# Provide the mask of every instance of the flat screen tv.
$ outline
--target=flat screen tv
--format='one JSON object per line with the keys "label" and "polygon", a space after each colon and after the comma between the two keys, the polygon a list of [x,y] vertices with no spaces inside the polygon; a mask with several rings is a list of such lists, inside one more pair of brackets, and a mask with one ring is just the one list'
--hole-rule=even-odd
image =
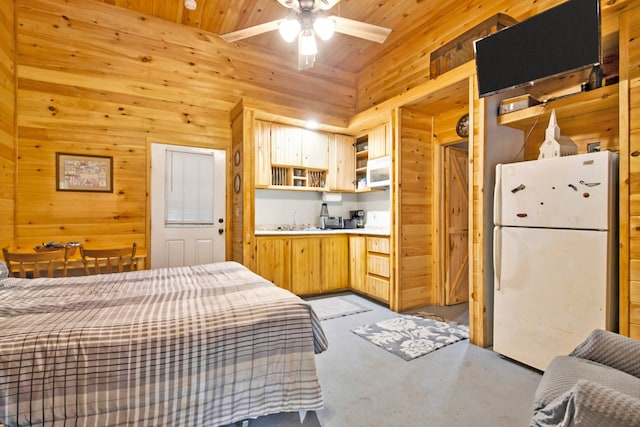
{"label": "flat screen tv", "polygon": [[484,97],[555,75],[593,66],[601,61],[600,8],[600,0],[570,0],[523,21],[501,30],[474,42],[478,84],[480,97]]}

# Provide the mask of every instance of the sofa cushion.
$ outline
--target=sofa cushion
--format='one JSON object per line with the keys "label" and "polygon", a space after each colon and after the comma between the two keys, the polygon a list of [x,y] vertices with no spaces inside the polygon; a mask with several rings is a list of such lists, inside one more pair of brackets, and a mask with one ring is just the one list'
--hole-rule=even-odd
{"label": "sofa cushion", "polygon": [[587,380],[618,391],[640,400],[640,379],[621,371],[606,366],[599,363],[576,357],[566,356],[557,356],[551,361],[540,382],[534,397],[533,408],[536,411],[548,405],[553,400],[569,391],[581,379]]}
{"label": "sofa cushion", "polygon": [[587,380],[579,380],[570,390],[552,401],[545,407],[535,412],[530,422],[530,427],[556,427],[560,426],[567,427],[603,427],[607,426],[616,427],[640,427],[640,400],[618,391]]}
{"label": "sofa cushion", "polygon": [[608,331],[595,328],[585,340],[572,351],[569,355],[593,361],[625,372],[640,378],[640,341],[636,340]]}

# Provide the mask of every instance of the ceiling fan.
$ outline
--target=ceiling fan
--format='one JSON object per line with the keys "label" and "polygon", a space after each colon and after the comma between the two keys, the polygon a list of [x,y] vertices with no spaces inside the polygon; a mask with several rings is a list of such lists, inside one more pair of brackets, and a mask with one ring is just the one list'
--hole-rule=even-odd
{"label": "ceiling fan", "polygon": [[315,61],[315,56],[317,52],[316,35],[323,40],[329,40],[336,32],[361,38],[379,43],[383,43],[392,30],[387,28],[337,16],[324,16],[324,12],[336,5],[341,0],[276,0],[282,5],[291,10],[290,14],[285,18],[257,25],[221,35],[221,38],[228,42],[233,42],[278,29],[281,36],[286,42],[292,42],[298,38],[298,70],[312,67]]}

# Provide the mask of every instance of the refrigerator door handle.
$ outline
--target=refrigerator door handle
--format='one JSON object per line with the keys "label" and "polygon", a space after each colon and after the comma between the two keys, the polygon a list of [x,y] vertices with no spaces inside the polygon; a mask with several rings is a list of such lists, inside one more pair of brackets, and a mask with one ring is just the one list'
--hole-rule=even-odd
{"label": "refrigerator door handle", "polygon": [[500,285],[501,273],[500,269],[501,265],[501,248],[500,231],[500,227],[494,227],[493,246],[493,253],[494,275],[494,282],[495,290],[500,290]]}
{"label": "refrigerator door handle", "polygon": [[501,207],[502,205],[501,200],[502,178],[502,164],[497,164],[496,167],[495,179],[494,192],[494,196],[493,217],[495,225],[501,225],[501,215],[502,211]]}

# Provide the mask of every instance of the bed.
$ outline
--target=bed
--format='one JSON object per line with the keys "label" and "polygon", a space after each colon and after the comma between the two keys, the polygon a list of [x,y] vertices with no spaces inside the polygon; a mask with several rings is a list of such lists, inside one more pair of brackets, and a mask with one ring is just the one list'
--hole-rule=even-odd
{"label": "bed", "polygon": [[317,316],[306,302],[288,291],[279,288],[235,262],[78,277],[26,279],[0,279],[0,425],[93,425],[216,426],[273,413],[322,409],[323,401],[315,366],[315,355],[325,350],[328,344]]}

